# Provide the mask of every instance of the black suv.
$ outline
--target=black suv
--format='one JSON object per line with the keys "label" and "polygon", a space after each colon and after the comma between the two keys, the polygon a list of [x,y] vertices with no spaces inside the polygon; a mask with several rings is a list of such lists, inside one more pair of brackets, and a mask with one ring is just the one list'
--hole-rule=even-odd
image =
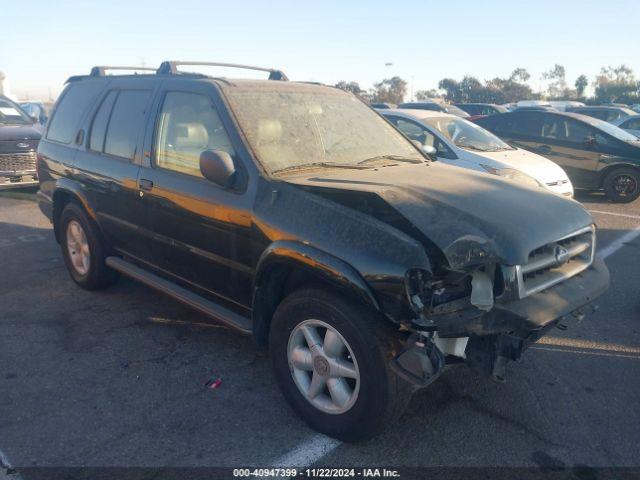
{"label": "black suv", "polygon": [[77,284],[90,290],[106,286],[123,273],[166,293],[269,346],[276,380],[294,409],[315,429],[346,441],[370,437],[401,412],[415,389],[430,384],[448,364],[465,362],[474,369],[501,381],[506,365],[562,318],[595,300],[608,286],[608,269],[595,255],[595,228],[591,216],[576,202],[506,180],[429,161],[423,152],[356,96],[335,88],[287,81],[282,71],[268,70],[270,80],[236,80],[183,72],[180,62],[164,62],[155,74],[104,76],[105,68],[95,68],[92,75],[71,78],[55,107],[39,150],[40,208],[50,218],[70,275]]}
{"label": "black suv", "polygon": [[13,187],[33,186],[38,184],[36,173],[36,151],[41,132],[39,126],[15,103],[9,99],[0,95],[0,190]]}

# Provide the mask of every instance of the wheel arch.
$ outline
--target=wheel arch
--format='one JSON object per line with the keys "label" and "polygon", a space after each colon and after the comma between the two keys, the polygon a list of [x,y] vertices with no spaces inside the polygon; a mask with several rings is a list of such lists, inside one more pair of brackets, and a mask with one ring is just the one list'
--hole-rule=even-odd
{"label": "wheel arch", "polygon": [[316,285],[329,289],[352,295],[358,302],[377,311],[381,310],[378,301],[370,288],[355,268],[338,258],[314,247],[295,241],[277,241],[268,247],[261,256],[257,266],[253,289],[253,330],[255,339],[258,345],[263,346],[267,344],[271,320],[278,305],[289,293],[303,286]]}
{"label": "wheel arch", "polygon": [[624,162],[620,162],[618,163],[614,163],[606,166],[600,171],[599,186],[601,189],[604,185],[604,182],[607,176],[612,172],[618,169],[625,168],[630,168],[636,171],[640,176],[640,165],[632,163]]}
{"label": "wheel arch", "polygon": [[96,224],[98,224],[96,215],[81,187],[77,183],[66,178],[62,178],[56,183],[56,187],[52,196],[52,219],[55,237],[58,242],[60,241],[59,234],[59,218],[64,208],[68,203],[73,202],[78,204]]}

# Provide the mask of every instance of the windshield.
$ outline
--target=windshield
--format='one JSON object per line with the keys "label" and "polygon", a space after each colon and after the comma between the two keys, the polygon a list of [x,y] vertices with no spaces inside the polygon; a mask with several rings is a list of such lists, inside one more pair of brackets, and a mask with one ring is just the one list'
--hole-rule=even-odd
{"label": "windshield", "polygon": [[271,173],[311,166],[330,167],[334,165],[357,168],[367,168],[366,163],[378,161],[406,161],[420,162],[425,160],[417,148],[370,108],[349,94],[335,90],[302,89],[288,90],[278,88],[271,90],[250,91],[236,90],[227,91],[227,97],[248,141],[264,168]]}
{"label": "windshield", "polygon": [[634,135],[610,123],[600,120],[593,119],[592,124],[601,130],[614,137],[622,141],[638,143],[640,139]]}
{"label": "windshield", "polygon": [[32,124],[33,122],[24,112],[18,105],[4,98],[0,98],[0,124]]}
{"label": "windshield", "polygon": [[503,141],[488,131],[475,124],[461,118],[453,117],[428,117],[421,120],[426,124],[434,128],[457,146],[464,149],[490,152],[494,151],[509,150],[513,150],[513,148]]}

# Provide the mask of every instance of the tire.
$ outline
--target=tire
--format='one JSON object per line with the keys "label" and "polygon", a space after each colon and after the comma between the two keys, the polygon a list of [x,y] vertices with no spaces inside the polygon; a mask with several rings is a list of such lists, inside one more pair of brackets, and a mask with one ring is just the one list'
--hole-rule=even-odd
{"label": "tire", "polygon": [[69,203],[64,208],[59,219],[60,244],[67,269],[74,282],[83,288],[89,290],[94,290],[106,287],[114,283],[119,277],[118,273],[108,268],[105,263],[105,247],[97,227],[88,217],[83,209],[75,203]]}
{"label": "tire", "polygon": [[618,168],[609,173],[605,178],[603,184],[605,192],[608,198],[614,202],[619,203],[628,203],[637,199],[640,195],[640,170],[628,167]]}
{"label": "tire", "polygon": [[[321,289],[312,288],[295,291],[278,306],[271,323],[269,340],[270,352],[276,379],[285,397],[295,411],[315,430],[340,440],[349,442],[365,440],[373,437],[401,415],[411,398],[412,386],[391,372],[388,365],[400,345],[397,331],[364,307]],[[306,327],[317,332],[316,340],[322,339],[323,349],[307,349],[311,356],[307,356],[304,349],[308,344]],[[303,392],[307,384],[311,393],[315,374],[327,383],[313,399],[309,399],[313,394]],[[333,377],[335,362],[339,360],[339,365],[352,367],[340,372],[349,372],[341,378]],[[343,343],[342,355],[335,355],[336,338]],[[330,342],[326,335],[330,329],[332,333]],[[349,377],[355,370],[357,378]],[[305,353],[297,356],[298,351]],[[304,368],[295,368],[303,364]]]}

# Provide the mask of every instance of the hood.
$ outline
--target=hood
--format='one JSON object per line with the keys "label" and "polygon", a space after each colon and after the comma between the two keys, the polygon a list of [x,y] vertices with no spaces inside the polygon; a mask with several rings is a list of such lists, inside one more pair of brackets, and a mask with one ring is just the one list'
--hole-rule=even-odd
{"label": "hood", "polygon": [[523,149],[517,149],[494,152],[472,152],[477,155],[505,165],[505,167],[517,169],[536,179],[543,184],[568,179],[565,171],[555,163],[541,156]]}
{"label": "hood", "polygon": [[493,176],[435,162],[415,165],[407,164],[363,170],[347,169],[328,169],[282,178],[286,182],[306,187],[312,190],[321,189],[352,191],[354,195],[365,193],[378,195],[416,227],[441,250],[452,268],[459,268],[494,261],[508,265],[525,264],[532,250],[572,233],[593,223],[593,219],[578,202],[557,196],[539,188],[530,188]]}
{"label": "hood", "polygon": [[0,124],[0,141],[27,140],[39,140],[41,137],[41,130],[34,125],[10,125]]}

